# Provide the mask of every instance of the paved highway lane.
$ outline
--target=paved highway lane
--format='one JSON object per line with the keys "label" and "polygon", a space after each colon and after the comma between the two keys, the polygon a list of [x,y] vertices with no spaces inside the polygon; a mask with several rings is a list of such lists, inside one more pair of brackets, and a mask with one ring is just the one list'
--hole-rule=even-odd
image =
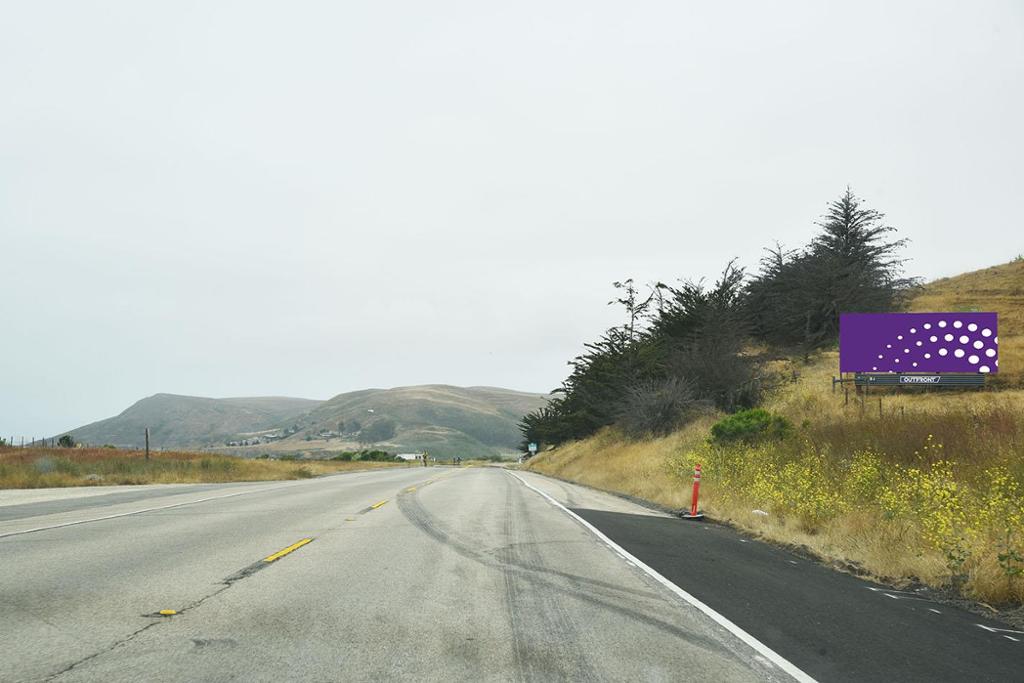
{"label": "paved highway lane", "polygon": [[[356,680],[791,680],[770,656],[633,565],[575,519],[509,473],[493,468],[412,468],[349,474],[312,480],[168,491],[141,499],[97,501],[100,505],[37,507],[31,515],[8,514],[0,523],[0,681]],[[647,511],[612,497],[583,492],[588,507],[642,516]],[[178,611],[173,617],[153,616],[164,608]]]}
{"label": "paved highway lane", "polygon": [[48,489],[41,491],[34,489],[0,490],[0,521],[38,517],[65,512],[108,507],[126,503],[157,499],[179,494],[194,494],[205,491],[214,492],[230,488],[252,486],[246,483],[225,483],[219,484],[155,485],[129,486],[73,487],[58,490]]}

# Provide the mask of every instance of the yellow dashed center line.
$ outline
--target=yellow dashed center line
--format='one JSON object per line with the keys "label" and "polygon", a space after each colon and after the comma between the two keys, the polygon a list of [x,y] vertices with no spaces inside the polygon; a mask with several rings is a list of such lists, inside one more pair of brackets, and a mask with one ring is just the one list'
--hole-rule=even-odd
{"label": "yellow dashed center line", "polygon": [[378,502],[370,506],[372,510],[373,509],[377,509],[384,505],[388,502],[387,500],[383,500],[383,501]]}
{"label": "yellow dashed center line", "polygon": [[415,491],[417,487],[415,486],[413,486],[406,489],[405,488],[405,492],[410,493]]}
{"label": "yellow dashed center line", "polygon": [[267,557],[263,559],[263,562],[269,563],[278,559],[309,543],[314,539],[311,538],[305,538]]}

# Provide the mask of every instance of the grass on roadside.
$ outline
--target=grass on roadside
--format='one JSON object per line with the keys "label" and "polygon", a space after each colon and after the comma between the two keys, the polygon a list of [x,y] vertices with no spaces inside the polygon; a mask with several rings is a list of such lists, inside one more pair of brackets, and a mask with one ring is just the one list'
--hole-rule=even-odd
{"label": "grass on roadside", "polygon": [[391,462],[249,459],[221,455],[183,452],[155,452],[146,460],[142,451],[127,451],[104,448],[85,449],[43,448],[20,449],[0,448],[0,488],[35,488],[105,485],[180,483],[198,483],[300,479],[349,470],[401,466]]}

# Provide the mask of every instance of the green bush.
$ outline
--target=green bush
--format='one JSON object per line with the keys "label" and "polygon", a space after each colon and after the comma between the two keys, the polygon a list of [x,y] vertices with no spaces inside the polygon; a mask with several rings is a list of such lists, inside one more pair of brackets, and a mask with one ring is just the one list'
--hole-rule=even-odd
{"label": "green bush", "polygon": [[328,459],[335,461],[343,461],[347,462],[354,461],[390,461],[394,459],[393,455],[385,451],[379,450],[369,450],[365,449],[357,452],[344,451]]}
{"label": "green bush", "polygon": [[740,442],[751,444],[771,440],[780,440],[786,437],[792,430],[792,424],[782,416],[775,415],[763,409],[757,408],[740,411],[728,416],[712,426],[711,432],[712,436],[711,441],[717,444],[726,444]]}
{"label": "green bush", "polygon": [[390,461],[394,459],[393,455],[385,451],[379,450],[365,450],[360,452],[359,460],[376,461]]}

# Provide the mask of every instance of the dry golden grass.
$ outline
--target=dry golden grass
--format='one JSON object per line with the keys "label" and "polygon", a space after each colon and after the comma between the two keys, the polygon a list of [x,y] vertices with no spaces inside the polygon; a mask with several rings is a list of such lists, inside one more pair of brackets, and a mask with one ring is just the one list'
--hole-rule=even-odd
{"label": "dry golden grass", "polygon": [[366,461],[346,462],[341,461],[246,459],[220,455],[179,452],[156,452],[146,462],[143,452],[108,449],[56,449],[39,448],[25,449],[7,448],[0,450],[0,488],[36,488],[123,484],[195,483],[300,479],[338,472],[373,468],[403,466],[395,463]]}
{"label": "dry golden grass", "polygon": [[816,355],[807,363],[800,361],[776,361],[772,366],[788,377],[796,371],[797,381],[784,383],[765,402],[765,408],[785,415],[797,425],[805,421],[820,422],[828,419],[849,420],[861,415],[878,417],[880,403],[882,416],[887,417],[899,415],[969,414],[1000,408],[1024,416],[1024,390],[990,385],[983,389],[954,390],[919,387],[885,388],[875,387],[865,394],[860,394],[852,387],[832,386],[831,378],[838,375],[838,352],[830,351]]}
{"label": "dry golden grass", "polygon": [[674,468],[673,461],[679,454],[695,447],[705,439],[714,419],[709,417],[697,420],[681,430],[662,438],[632,441],[612,429],[604,430],[592,438],[567,444],[554,450],[539,454],[528,462],[527,468],[580,483],[603,490],[630,495],[673,508],[681,508],[689,504],[689,490],[682,486]]}
{"label": "dry golden grass", "polygon": [[929,283],[910,303],[909,310],[913,312],[954,311],[993,311],[999,313],[999,371],[992,379],[994,383],[1007,386],[1024,387],[1024,279],[1024,260],[1009,263]]}

